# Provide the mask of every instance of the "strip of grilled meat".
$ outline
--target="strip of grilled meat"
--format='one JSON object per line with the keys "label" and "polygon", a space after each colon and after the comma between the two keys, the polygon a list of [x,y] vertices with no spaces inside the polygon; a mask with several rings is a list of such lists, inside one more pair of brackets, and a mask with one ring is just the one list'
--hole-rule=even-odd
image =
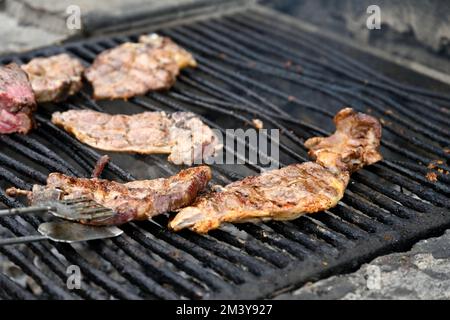
{"label": "strip of grilled meat", "polygon": [[134,220],[145,220],[157,215],[183,207],[192,203],[199,193],[205,189],[211,177],[211,169],[205,165],[180,171],[177,175],[166,178],[136,181],[125,183],[121,183],[95,178],[91,179],[70,177],[59,173],[51,173],[48,178],[46,186],[34,185],[32,191],[24,191],[13,188],[8,189],[7,193],[11,196],[27,194],[31,205],[38,205],[43,202],[53,200],[64,200],[82,197],[86,197],[93,200],[107,208],[112,209],[117,215],[106,219],[100,220],[80,221],[83,223],[97,225],[119,225]]}
{"label": "strip of grilled meat", "polygon": [[132,115],[113,115],[87,110],[71,110],[63,113],[55,112],[52,117],[52,122],[70,132],[79,140],[91,146],[102,150],[122,152],[133,152],[143,154],[170,154],[168,160],[176,164],[184,164],[188,165],[199,164],[204,160],[214,155],[221,146],[217,137],[214,132],[192,113],[180,112],[169,114],[162,112],[148,112]]}
{"label": "strip of grilled meat", "polygon": [[85,72],[85,76],[93,85],[95,99],[113,99],[122,98],[126,99],[138,95],[142,95],[150,91],[168,89],[173,85],[181,69],[188,67],[194,67],[197,65],[192,55],[184,49],[180,47],[169,38],[160,36],[156,34],[141,36],[138,43],[125,43],[119,46],[105,51],[98,55],[92,65]]}
{"label": "strip of grilled meat", "polygon": [[377,119],[348,108],[340,111],[334,118],[337,130],[333,135],[325,138],[312,138],[306,141],[305,145],[310,150],[309,155],[316,161],[290,165],[278,170],[267,172],[255,177],[249,177],[226,186],[219,192],[212,192],[198,198],[194,204],[181,210],[169,224],[169,228],[176,231],[187,228],[199,233],[206,233],[226,222],[245,222],[259,220],[291,220],[305,214],[318,212],[332,208],[341,200],[350,178],[350,174],[366,165],[382,160],[382,155],[378,152],[381,136],[381,126]]}
{"label": "strip of grilled meat", "polygon": [[0,134],[7,134],[17,132],[25,134],[29,132],[33,128],[34,122],[31,114],[36,110],[36,101],[29,81],[26,73],[22,71],[20,67],[14,63],[10,64],[5,66],[0,66]]}
{"label": "strip of grilled meat", "polygon": [[49,57],[41,57],[33,59],[28,63],[20,67],[28,74],[37,102],[47,102],[51,101],[56,102],[61,101],[74,94],[80,90],[82,86],[82,78],[84,67],[79,60],[64,53]]}

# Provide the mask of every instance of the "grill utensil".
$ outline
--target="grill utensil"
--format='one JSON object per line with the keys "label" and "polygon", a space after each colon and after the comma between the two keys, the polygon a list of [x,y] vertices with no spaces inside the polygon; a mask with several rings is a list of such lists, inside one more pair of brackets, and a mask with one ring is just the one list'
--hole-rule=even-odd
{"label": "grill utensil", "polygon": [[89,220],[102,219],[111,217],[116,214],[110,209],[106,208],[92,200],[84,197],[65,200],[42,202],[41,205],[22,208],[0,210],[0,217],[27,214],[34,214],[45,213],[47,212],[59,218],[71,221],[78,221],[82,220],[89,221]]}
{"label": "grill utensil", "polygon": [[118,236],[124,232],[116,227],[98,227],[79,224],[70,221],[86,221],[111,218],[115,213],[110,209],[106,208],[92,200],[84,197],[66,200],[43,202],[41,205],[22,208],[12,209],[0,210],[0,217],[27,214],[32,214],[49,213],[56,217],[64,219],[69,221],[55,222],[50,222],[41,224],[38,229],[39,235],[35,235],[4,239],[0,240],[0,246],[46,240],[50,240],[69,243],[114,237]]}
{"label": "grill utensil", "polygon": [[116,237],[122,234],[122,230],[114,226],[108,227],[97,227],[66,221],[62,221],[60,222],[49,222],[41,224],[37,230],[40,234],[12,238],[0,239],[0,246],[19,244],[48,240],[59,242],[71,243]]}

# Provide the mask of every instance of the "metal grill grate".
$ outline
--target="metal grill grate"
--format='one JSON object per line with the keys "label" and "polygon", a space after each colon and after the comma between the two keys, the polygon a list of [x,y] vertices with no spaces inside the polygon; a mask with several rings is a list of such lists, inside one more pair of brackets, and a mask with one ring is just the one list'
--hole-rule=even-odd
{"label": "metal grill grate", "polygon": [[[0,187],[13,185],[20,188],[30,188],[33,183],[44,183],[48,173],[54,171],[87,177],[100,154],[77,141],[49,121],[52,112],[58,110],[88,108],[104,111],[134,112],[148,110],[191,110],[199,114],[208,125],[222,130],[247,125],[256,117],[264,121],[266,127],[281,128],[280,165],[308,160],[303,141],[310,136],[329,134],[333,130],[331,119],[341,107],[350,106],[383,119],[384,132],[382,151],[387,160],[354,174],[343,200],[336,208],[288,222],[230,225],[203,237],[189,232],[172,233],[166,229],[168,216],[160,216],[149,222],[131,223],[123,227],[125,235],[117,239],[93,242],[80,246],[51,243],[28,244],[32,255],[26,255],[14,247],[0,247],[0,253],[18,266],[42,288],[43,293],[38,298],[102,299],[112,297],[122,299],[161,298],[165,299],[252,298],[271,297],[278,292],[333,273],[347,271],[380,254],[407,247],[420,238],[450,227],[450,176],[446,175],[450,154],[445,151],[450,137],[450,97],[397,82],[370,69],[282,19],[277,14],[256,8],[248,11],[155,31],[169,36],[195,54],[200,66],[195,70],[184,70],[172,91],[164,93],[153,93],[124,102],[94,102],[85,90],[64,103],[43,105],[36,116],[39,128],[27,136],[0,136]],[[105,173],[107,177],[125,181],[173,174],[180,169],[158,156],[113,155],[114,162],[109,164]],[[37,56],[68,52],[89,63],[102,51],[126,41],[135,41],[138,35],[105,37],[3,58],[2,63],[13,61],[23,63]],[[261,166],[248,164],[239,167],[213,166],[214,182],[224,184],[248,174],[256,174]],[[41,222],[39,217],[25,217],[21,219],[2,218],[0,224],[16,235],[27,234]],[[4,298],[32,298],[31,293],[0,273],[0,296]],[[73,291],[65,289],[66,267],[71,264],[79,265],[85,278],[81,290]],[[427,164],[436,159],[444,160],[436,167],[445,173],[437,172],[439,181],[432,183],[425,178]],[[1,187],[0,200],[7,206],[16,207],[22,204],[6,196]],[[40,261],[39,267],[32,261],[36,256]]]}

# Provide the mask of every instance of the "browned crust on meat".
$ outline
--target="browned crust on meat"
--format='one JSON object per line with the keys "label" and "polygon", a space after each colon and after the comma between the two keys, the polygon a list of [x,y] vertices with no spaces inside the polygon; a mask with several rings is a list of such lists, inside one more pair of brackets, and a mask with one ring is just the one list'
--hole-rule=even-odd
{"label": "browned crust on meat", "polygon": [[182,209],[168,226],[174,231],[178,231],[184,228],[188,228],[198,233],[206,233],[225,222],[246,222],[256,220],[290,220],[304,214],[317,212],[335,206],[342,197],[349,178],[348,174],[337,176],[317,163],[307,163],[291,165],[281,169],[264,173],[259,176],[249,177],[226,186],[221,192],[212,192],[199,198],[192,206]]}
{"label": "browned crust on meat", "polygon": [[170,154],[169,159],[172,163],[191,165],[195,163],[200,163],[214,154],[220,146],[218,138],[212,130],[207,126],[193,113],[183,112],[168,114],[161,112],[148,112],[132,115],[113,115],[87,110],[71,110],[62,113],[57,112],[52,115],[52,122],[72,134],[79,140],[93,147],[106,151],[127,152],[143,154]]}
{"label": "browned crust on meat", "polygon": [[[169,154],[171,149],[167,134],[167,128],[169,124],[166,114],[162,112],[146,112],[130,116],[128,115],[111,115],[88,110],[71,110],[63,113],[55,112],[52,116],[52,122],[73,135],[79,140],[93,147],[103,150],[108,151],[129,152],[143,154]],[[141,126],[134,126],[138,121],[143,122]],[[140,143],[132,137],[136,137],[140,139]],[[145,132],[147,129],[151,131],[147,135]],[[144,140],[147,136],[148,140]]]}
{"label": "browned crust on meat", "polygon": [[316,137],[308,139],[304,145],[310,150],[309,154],[312,159],[330,169],[336,172],[345,171],[353,172],[361,168],[366,165],[370,165],[381,160],[382,156],[379,150],[382,130],[380,122],[374,117],[361,113],[357,112],[350,108],[345,108],[338,113],[334,118],[334,122],[337,130],[334,134],[328,137]]}
{"label": "browned crust on meat", "polygon": [[82,76],[84,68],[80,60],[64,53],[48,57],[40,57],[32,59],[29,63],[22,65],[21,68],[28,74],[37,102],[47,102],[51,101],[56,102],[65,100],[68,97],[78,92],[82,86]]}
{"label": "browned crust on meat", "polygon": [[91,82],[93,86],[95,99],[116,99],[120,98],[127,99],[137,95],[142,95],[150,91],[165,90],[170,88],[174,84],[181,69],[188,67],[196,67],[196,62],[191,54],[173,42],[171,39],[155,35],[141,36],[140,42],[136,43],[127,42],[116,47],[105,51],[98,55],[91,66],[85,72],[86,79]]}
{"label": "browned crust on meat", "polygon": [[[46,200],[53,200],[55,190],[62,190],[61,199],[68,199],[82,197],[87,197],[106,207],[111,209],[117,214],[113,217],[103,220],[83,221],[87,224],[102,225],[119,225],[132,220],[145,220],[162,213],[175,210],[190,204],[194,201],[199,193],[205,189],[211,178],[211,169],[205,165],[180,171],[176,176],[151,180],[144,180],[122,183],[101,179],[91,179],[70,177],[60,173],[51,173],[48,177],[46,186],[33,186],[33,192],[26,192],[32,205]],[[9,193],[18,195],[17,190],[10,189]],[[52,197],[52,199],[46,199],[46,197]]]}
{"label": "browned crust on meat", "polygon": [[91,177],[92,178],[99,178],[107,165],[109,164],[110,158],[108,155],[102,155],[97,161],[92,172]]}
{"label": "browned crust on meat", "polygon": [[352,172],[362,167],[383,159],[378,151],[381,137],[381,126],[375,118],[359,113],[347,108],[339,112],[335,118],[337,130],[332,136],[325,138],[311,138],[305,144],[310,150],[310,155],[317,161],[291,165],[281,169],[264,173],[259,176],[246,178],[228,185],[218,192],[211,192],[201,197],[191,206],[182,209],[169,224],[169,228],[176,231],[186,228],[198,233],[206,233],[211,230],[218,228],[222,223],[272,220],[291,220],[305,214],[313,213],[329,209],[337,205],[343,196]]}

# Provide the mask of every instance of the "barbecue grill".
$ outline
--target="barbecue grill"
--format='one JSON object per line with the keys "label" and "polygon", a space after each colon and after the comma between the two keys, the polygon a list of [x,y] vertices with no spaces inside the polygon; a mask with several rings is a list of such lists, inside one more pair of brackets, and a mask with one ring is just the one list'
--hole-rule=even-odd
{"label": "barbecue grill", "polygon": [[[41,105],[36,115],[38,128],[26,136],[16,135],[0,136],[0,200],[7,207],[22,207],[23,203],[7,197],[4,190],[8,185],[28,190],[34,182],[44,184],[48,173],[55,171],[82,177],[88,177],[101,153],[84,145],[49,121],[51,112],[87,108],[108,112],[134,113],[148,110],[193,111],[200,115],[206,124],[219,130],[248,126],[254,118],[262,119],[266,128],[281,128],[279,165],[308,161],[303,143],[308,137],[326,135],[333,131],[332,116],[345,105],[381,118],[384,126],[382,149],[385,160],[354,174],[343,200],[333,209],[287,222],[228,225],[203,237],[188,231],[173,233],[167,229],[168,215],[159,216],[151,221],[123,225],[124,235],[118,238],[91,242],[75,246],[58,243],[37,243],[25,245],[30,254],[14,246],[0,247],[0,253],[16,265],[43,290],[39,296],[0,273],[0,298],[48,299],[246,299],[267,298],[329,275],[351,271],[378,255],[407,248],[419,239],[437,234],[450,227],[450,181],[449,152],[450,96],[408,84],[404,80],[386,76],[352,57],[350,49],[337,42],[322,39],[302,28],[292,19],[256,5],[251,5],[244,10],[223,12],[220,16],[201,16],[163,26],[144,19],[133,32],[123,33],[119,27],[108,35],[0,58],[2,64],[10,62],[25,63],[35,57],[67,52],[89,64],[102,51],[127,41],[135,41],[142,32],[156,32],[170,37],[194,54],[199,64],[197,69],[183,71],[173,89],[168,92],[156,92],[124,101],[92,101],[88,88],[63,103]],[[103,177],[121,181],[168,176],[181,169],[167,162],[164,156],[121,155],[111,154],[113,160],[105,170]],[[246,175],[260,173],[261,165],[247,162],[243,165],[213,165],[214,183],[225,184]],[[41,223],[41,217],[5,218],[0,223],[10,235],[27,235]],[[79,265],[83,276],[81,290],[69,290],[66,286],[68,265]],[[393,73],[417,79],[424,78],[399,66],[389,65]],[[436,160],[434,169],[439,181],[427,180],[428,165]],[[429,87],[445,90],[447,86],[427,79]],[[367,60],[376,65],[378,59],[368,56]]]}

